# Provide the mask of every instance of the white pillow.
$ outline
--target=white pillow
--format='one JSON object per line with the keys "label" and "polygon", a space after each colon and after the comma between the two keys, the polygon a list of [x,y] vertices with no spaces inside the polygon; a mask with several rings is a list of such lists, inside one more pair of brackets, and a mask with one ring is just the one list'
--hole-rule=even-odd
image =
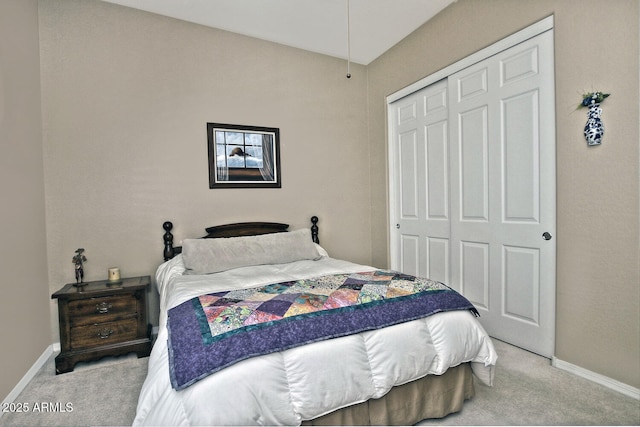
{"label": "white pillow", "polygon": [[311,239],[310,229],[301,229],[295,231],[249,236],[227,238],[187,239],[183,240],[182,251],[183,259],[186,270],[185,274],[208,274],[245,266],[287,263],[300,260],[319,260],[321,256],[316,246]]}

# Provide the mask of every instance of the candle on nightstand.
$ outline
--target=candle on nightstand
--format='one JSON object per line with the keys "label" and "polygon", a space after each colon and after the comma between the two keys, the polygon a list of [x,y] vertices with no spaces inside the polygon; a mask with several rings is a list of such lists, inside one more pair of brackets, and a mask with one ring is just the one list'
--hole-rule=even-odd
{"label": "candle on nightstand", "polygon": [[120,279],[120,272],[119,268],[114,267],[108,269],[108,275],[109,281],[119,281]]}

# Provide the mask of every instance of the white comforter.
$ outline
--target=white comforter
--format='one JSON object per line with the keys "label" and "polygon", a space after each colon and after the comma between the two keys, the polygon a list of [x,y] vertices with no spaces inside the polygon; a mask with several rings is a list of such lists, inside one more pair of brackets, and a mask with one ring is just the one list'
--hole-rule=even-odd
{"label": "white comforter", "polygon": [[161,304],[159,335],[149,358],[148,374],[141,391],[134,425],[173,426],[200,425],[298,425],[304,420],[312,419],[341,408],[382,396],[394,387],[431,374],[440,375],[449,368],[470,361],[475,375],[486,384],[491,385],[494,365],[497,358],[492,342],[475,317],[468,311],[449,312],[377,330],[315,343],[243,361],[209,376],[181,391],[174,390],[169,381],[166,317],[167,310],[191,298],[206,293],[337,273],[349,273],[373,270],[374,268],[325,257],[317,261],[299,261],[287,264],[245,267],[205,276],[184,275],[183,259],[179,256],[160,266],[156,275]]}

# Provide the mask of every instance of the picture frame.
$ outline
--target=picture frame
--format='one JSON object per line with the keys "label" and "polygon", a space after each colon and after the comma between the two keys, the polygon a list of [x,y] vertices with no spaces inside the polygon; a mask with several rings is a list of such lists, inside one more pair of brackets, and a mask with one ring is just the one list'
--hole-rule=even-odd
{"label": "picture frame", "polygon": [[209,182],[210,189],[223,188],[281,188],[281,176],[279,128],[216,123],[207,123]]}

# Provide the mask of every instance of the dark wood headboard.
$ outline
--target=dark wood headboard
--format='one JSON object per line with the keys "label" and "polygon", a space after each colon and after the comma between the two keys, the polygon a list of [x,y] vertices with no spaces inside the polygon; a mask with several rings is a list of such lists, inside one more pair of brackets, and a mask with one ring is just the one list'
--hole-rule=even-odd
{"label": "dark wood headboard", "polygon": [[[219,238],[249,236],[283,232],[288,231],[289,224],[269,222],[244,222],[238,223],[226,224],[205,228],[207,234],[201,238]],[[171,259],[176,255],[180,254],[182,250],[181,246],[173,246],[173,235],[171,231],[173,228],[173,222],[167,221],[162,225],[165,232],[163,236],[164,244],[163,256],[165,261]],[[312,226],[311,227],[312,240],[319,245],[318,230],[318,217],[314,215],[311,219]]]}

